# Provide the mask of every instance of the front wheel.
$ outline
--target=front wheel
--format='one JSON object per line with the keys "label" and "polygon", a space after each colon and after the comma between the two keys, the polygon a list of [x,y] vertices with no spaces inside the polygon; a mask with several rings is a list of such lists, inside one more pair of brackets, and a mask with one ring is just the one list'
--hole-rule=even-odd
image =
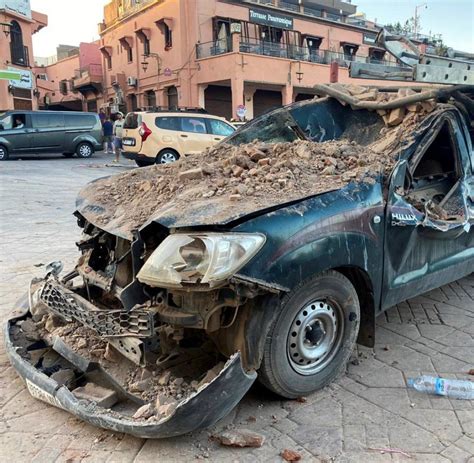
{"label": "front wheel", "polygon": [[92,147],[89,143],[85,142],[78,144],[76,151],[77,156],[81,158],[88,158],[92,156],[94,152],[93,148]]}
{"label": "front wheel", "polygon": [[171,150],[164,150],[157,156],[156,160],[156,164],[166,164],[176,162],[179,158],[179,156],[175,151]]}
{"label": "front wheel", "polygon": [[283,397],[296,398],[313,392],[329,384],[343,372],[355,345],[360,323],[360,308],[357,293],[349,280],[337,271],[327,271],[304,282],[283,299],[281,309],[268,333],[266,338],[263,359],[259,372],[260,381],[269,389]]}
{"label": "front wheel", "polygon": [[1,145],[0,146],[0,161],[3,161],[8,160],[9,156],[9,154],[7,148]]}

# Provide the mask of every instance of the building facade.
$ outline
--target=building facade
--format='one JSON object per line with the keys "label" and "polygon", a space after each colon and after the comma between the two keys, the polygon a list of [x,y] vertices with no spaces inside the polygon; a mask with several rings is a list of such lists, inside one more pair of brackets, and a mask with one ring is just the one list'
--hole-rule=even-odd
{"label": "building facade", "polygon": [[[99,105],[103,103],[102,90],[103,75],[102,58],[98,43],[82,43],[77,47],[59,46],[57,58],[50,64],[35,67],[34,72],[39,93],[39,109],[85,111],[97,112]],[[41,58],[37,60],[37,64],[42,62]]]}
{"label": "building facade", "polygon": [[[129,111],[141,107],[163,106],[204,107],[210,112],[231,119],[243,114],[249,119],[277,106],[313,97],[313,85],[337,80],[342,83],[355,82],[349,78],[348,65],[352,60],[391,65],[397,65],[384,51],[374,46],[377,29],[374,23],[355,17],[356,7],[350,3],[336,0],[113,0],[104,7],[104,20],[100,27],[100,47],[103,57],[104,79],[104,104],[113,110]],[[330,63],[338,63],[338,69],[334,67]]]}
{"label": "building facade", "polygon": [[33,72],[34,60],[32,36],[47,25],[48,20],[46,15],[31,10],[29,0],[0,0],[0,106],[0,111],[15,109],[27,110],[38,109],[38,92]]}

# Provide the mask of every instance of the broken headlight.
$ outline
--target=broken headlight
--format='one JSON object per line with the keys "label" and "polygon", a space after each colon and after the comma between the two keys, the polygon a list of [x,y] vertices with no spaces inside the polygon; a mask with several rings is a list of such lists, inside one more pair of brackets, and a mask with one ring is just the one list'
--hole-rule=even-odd
{"label": "broken headlight", "polygon": [[179,234],[168,236],[153,253],[145,263],[136,277],[139,281],[150,286],[161,287],[180,287],[183,283],[193,284],[200,283],[214,286],[220,282],[224,281],[234,274],[248,262],[261,248],[265,242],[265,237],[259,234],[228,233],[230,234]]}

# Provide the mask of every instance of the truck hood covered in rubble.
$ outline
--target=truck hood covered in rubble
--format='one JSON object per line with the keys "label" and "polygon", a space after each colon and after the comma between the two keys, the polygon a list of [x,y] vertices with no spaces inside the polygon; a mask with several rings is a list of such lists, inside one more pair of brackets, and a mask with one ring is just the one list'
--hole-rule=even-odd
{"label": "truck hood covered in rubble", "polygon": [[[351,110],[332,99],[321,100],[326,103],[325,113],[327,128],[321,125],[322,118],[312,119],[312,114],[323,105],[316,101],[295,106],[291,116],[284,108],[271,113],[263,128],[251,124],[223,143],[200,154],[186,157],[173,164],[152,166],[97,180],[82,190],[77,201],[77,211],[90,222],[102,229],[130,240],[134,232],[152,220],[168,228],[174,228],[226,224],[250,214],[254,214],[309,197],[343,188],[352,182],[376,182],[380,174],[390,172],[396,162],[401,149],[409,146],[416,128],[426,113],[410,112],[394,127],[385,127],[381,118],[375,112]],[[290,131],[289,118],[297,123],[296,130]],[[278,118],[272,133],[272,117],[275,113]],[[284,127],[275,127],[287,117]],[[270,141],[257,141],[263,138]]]}

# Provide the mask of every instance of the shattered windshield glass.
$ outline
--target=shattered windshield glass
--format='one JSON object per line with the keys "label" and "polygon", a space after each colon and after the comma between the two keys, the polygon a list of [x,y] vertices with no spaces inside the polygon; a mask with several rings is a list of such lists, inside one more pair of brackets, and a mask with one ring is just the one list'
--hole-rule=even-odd
{"label": "shattered windshield glass", "polygon": [[331,140],[346,139],[364,145],[371,143],[378,136],[383,124],[382,120],[377,114],[364,110],[354,111],[349,107],[343,106],[333,99],[324,99],[308,101],[294,104],[289,107],[279,109],[256,119],[225,140],[225,143],[236,145],[250,143],[257,140],[266,143],[289,142],[299,139],[307,139],[314,142],[322,142]]}

